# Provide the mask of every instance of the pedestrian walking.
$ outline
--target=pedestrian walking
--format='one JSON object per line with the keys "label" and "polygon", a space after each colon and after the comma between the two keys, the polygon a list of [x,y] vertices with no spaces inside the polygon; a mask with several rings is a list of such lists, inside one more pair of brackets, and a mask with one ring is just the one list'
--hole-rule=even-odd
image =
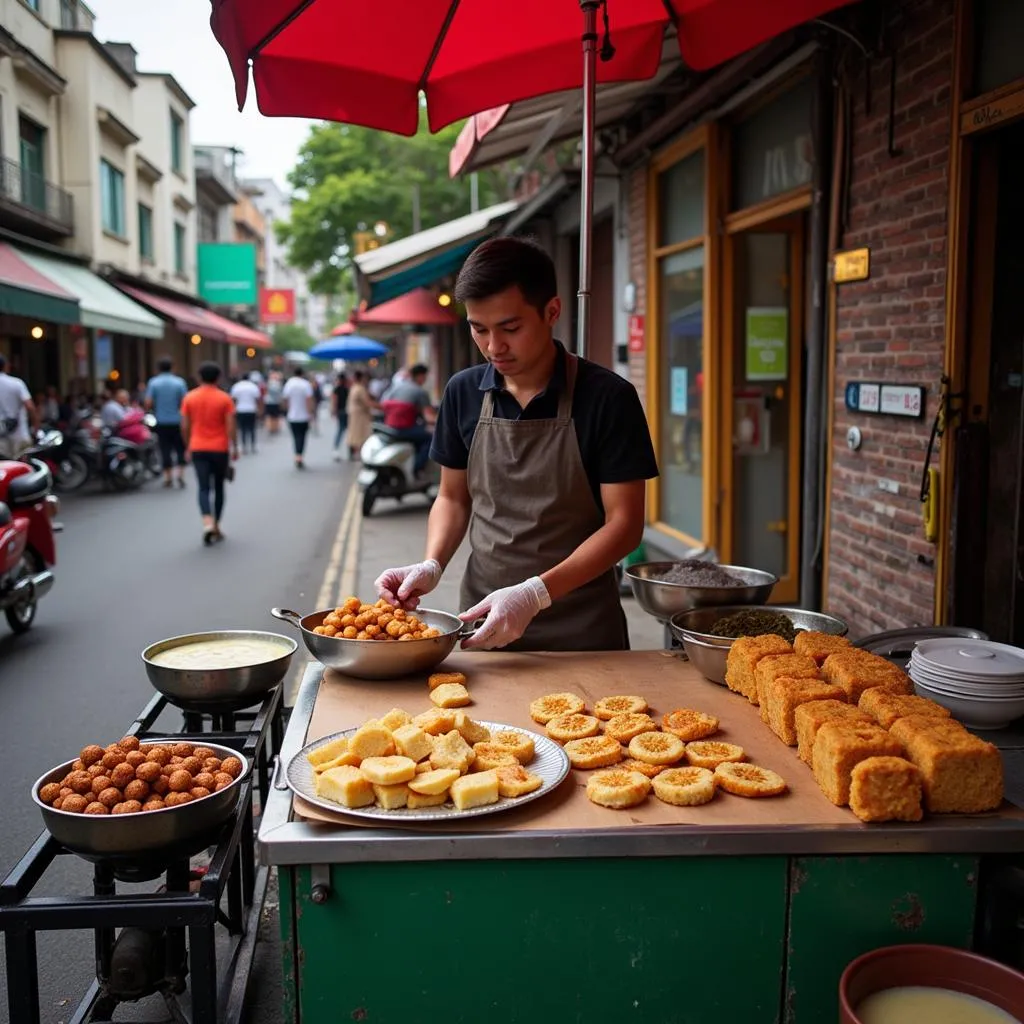
{"label": "pedestrian walking", "polygon": [[0,458],[15,459],[30,441],[29,425],[33,430],[38,429],[38,412],[27,385],[22,379],[8,374],[6,358],[0,354]]}
{"label": "pedestrian walking", "polygon": [[348,425],[347,403],[349,391],[347,379],[344,374],[340,373],[336,377],[331,394],[332,412],[337,422],[333,448],[335,461],[341,461],[342,456],[341,449],[342,442]]}
{"label": "pedestrian walking", "polygon": [[353,373],[353,379],[349,391],[346,405],[348,418],[347,441],[351,460],[356,460],[360,449],[373,432],[372,413],[378,404],[371,398],[365,384],[366,376],[364,372],[358,370]]}
{"label": "pedestrian walking", "polygon": [[313,407],[311,415],[310,424],[312,432],[315,436],[319,436],[319,412],[323,399],[323,392],[320,380],[318,375],[314,374],[310,382],[313,392]]}
{"label": "pedestrian walking", "polygon": [[181,406],[188,390],[184,379],[173,373],[173,363],[170,357],[164,356],[158,360],[158,373],[147,382],[144,397],[144,403],[147,410],[151,411],[156,421],[155,431],[161,456],[165,488],[171,488],[176,480],[179,488],[185,488],[184,470],[186,461],[185,446],[181,431]]}
{"label": "pedestrian walking", "polygon": [[280,421],[282,412],[283,390],[283,382],[281,374],[275,371],[269,374],[264,401],[264,408],[268,435],[276,435],[280,429]]}
{"label": "pedestrian walking", "polygon": [[257,418],[263,405],[259,385],[247,378],[242,378],[232,385],[230,395],[235,404],[237,428],[240,435],[240,446],[242,454],[254,454],[256,450],[256,430]]}
{"label": "pedestrian walking", "polygon": [[285,383],[282,394],[286,407],[286,416],[293,438],[295,465],[298,469],[304,469],[304,450],[311,419],[315,410],[314,388],[305,376],[301,367],[296,367],[291,378]]}
{"label": "pedestrian walking", "polygon": [[238,460],[238,448],[234,404],[230,396],[218,387],[222,369],[216,362],[203,362],[199,368],[200,385],[186,395],[181,407],[182,419],[181,429],[194,466],[198,487],[198,498],[203,528],[203,543],[208,546],[224,538],[220,525],[225,503],[225,483],[229,476],[230,460]]}

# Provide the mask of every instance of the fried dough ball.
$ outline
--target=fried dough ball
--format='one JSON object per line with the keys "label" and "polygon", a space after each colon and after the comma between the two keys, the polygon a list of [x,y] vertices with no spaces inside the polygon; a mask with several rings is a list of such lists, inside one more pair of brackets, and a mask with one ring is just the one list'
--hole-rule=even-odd
{"label": "fried dough ball", "polygon": [[91,765],[86,770],[93,779],[102,775],[107,771],[100,761]]}
{"label": "fried dough ball", "polygon": [[84,811],[85,814],[100,815],[104,815],[109,814],[109,809],[103,804],[97,801],[93,801],[87,805]]}
{"label": "fried dough ball", "polygon": [[138,751],[140,747],[140,740],[135,736],[125,736],[117,742],[117,745],[127,752],[134,751]]}
{"label": "fried dough ball", "polygon": [[177,755],[172,755],[168,763],[169,765],[174,766],[180,766],[184,759],[184,757]]}
{"label": "fried dough ball", "polygon": [[75,793],[73,793],[63,798],[61,809],[73,813],[83,813],[90,802],[85,796]]}
{"label": "fried dough ball", "polygon": [[113,787],[109,787],[96,795],[96,800],[111,809],[122,801],[122,794],[120,790]]}
{"label": "fried dough ball", "polygon": [[62,798],[66,796],[71,795],[74,791],[69,787],[65,785],[61,784],[59,795]]}
{"label": "fried dough ball", "polygon": [[198,799],[211,795],[211,791],[208,787],[196,786],[190,791],[193,798]]}
{"label": "fried dough ball", "polygon": [[90,792],[93,780],[91,776],[84,769],[79,771],[75,771],[71,773],[68,779],[68,786],[77,794],[84,794]]}
{"label": "fried dough ball", "polygon": [[171,749],[172,755],[184,758],[192,756],[194,749],[194,745],[184,742],[180,742],[173,745]]}
{"label": "fried dough ball", "polygon": [[169,792],[169,783],[167,777],[161,775],[150,783],[152,793],[162,797]]}
{"label": "fried dough ball", "polygon": [[201,759],[193,755],[184,759],[181,764],[181,769],[188,771],[192,776],[197,774],[203,769],[203,763]]}
{"label": "fried dough ball", "polygon": [[46,804],[52,804],[54,800],[58,799],[60,795],[60,791],[61,787],[56,783],[49,783],[40,788],[39,795],[39,799]]}
{"label": "fried dough ball", "polygon": [[221,759],[214,756],[213,757],[209,757],[204,760],[204,767],[205,771],[214,773],[220,770],[221,763]]}
{"label": "fried dough ball", "polygon": [[119,748],[116,748],[105,752],[101,762],[106,769],[111,770],[115,768],[120,764],[126,762],[126,753]]}
{"label": "fried dough ball", "polygon": [[161,745],[157,745],[152,747],[148,752],[148,760],[152,761],[162,766],[168,763],[171,757],[171,751],[166,747]]}
{"label": "fried dough ball", "polygon": [[106,789],[110,788],[113,784],[109,776],[101,775],[92,779],[91,792],[97,796]]}
{"label": "fried dough ball", "polygon": [[112,785],[122,789],[136,777],[135,769],[129,764],[123,763],[118,765],[111,771],[110,776]]}
{"label": "fried dough ball", "polygon": [[212,791],[216,783],[214,774],[210,772],[204,771],[194,776],[193,780],[195,787],[202,787]]}
{"label": "fried dough ball", "polygon": [[71,772],[85,771],[86,767],[85,763],[80,759],[76,759],[71,766]]}
{"label": "fried dough ball", "polygon": [[128,752],[126,756],[126,763],[135,768],[147,761],[146,755],[137,750],[133,750]]}
{"label": "fried dough ball", "polygon": [[142,810],[142,804],[137,800],[127,800],[114,806],[111,810],[111,814],[126,814],[137,813]]}
{"label": "fried dough ball", "polygon": [[168,781],[170,790],[174,792],[184,792],[190,790],[193,786],[191,774],[183,769],[176,769],[169,777]]}
{"label": "fried dough ball", "polygon": [[163,809],[166,805],[164,800],[158,796],[151,796],[143,805],[143,811],[150,811]]}
{"label": "fried dough ball", "polygon": [[161,766],[156,762],[147,760],[140,764],[136,769],[136,778],[140,779],[148,783],[151,783],[161,776],[162,770]]}
{"label": "fried dough ball", "polygon": [[101,760],[105,752],[103,748],[96,744],[92,744],[83,748],[79,755],[80,759],[86,766],[90,766]]}
{"label": "fried dough ball", "polygon": [[215,777],[216,781],[215,782],[214,791],[218,792],[224,789],[228,786],[232,784],[233,780],[230,777],[223,773],[219,773]]}
{"label": "fried dough ball", "polygon": [[135,779],[124,786],[124,795],[127,800],[136,800],[140,802],[145,801],[148,796],[150,791],[150,786],[144,781],[139,779]]}
{"label": "fried dough ball", "polygon": [[196,746],[193,751],[193,756],[202,761],[215,756],[213,749],[203,746]]}
{"label": "fried dough ball", "polygon": [[221,771],[227,774],[233,779],[238,777],[241,773],[243,765],[240,759],[233,756],[229,756],[222,761],[221,767]]}
{"label": "fried dough ball", "polygon": [[166,806],[171,807],[190,802],[193,799],[190,792],[172,792],[167,794],[164,800]]}

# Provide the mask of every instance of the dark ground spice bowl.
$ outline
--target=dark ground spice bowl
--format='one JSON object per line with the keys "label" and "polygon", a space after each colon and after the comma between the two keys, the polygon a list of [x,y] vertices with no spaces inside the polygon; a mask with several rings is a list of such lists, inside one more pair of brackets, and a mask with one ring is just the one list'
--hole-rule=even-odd
{"label": "dark ground spice bowl", "polygon": [[697,560],[650,562],[633,565],[624,571],[636,600],[647,613],[666,623],[677,613],[703,608],[727,605],[757,606],[766,604],[778,579],[774,574],[749,567],[716,564]]}

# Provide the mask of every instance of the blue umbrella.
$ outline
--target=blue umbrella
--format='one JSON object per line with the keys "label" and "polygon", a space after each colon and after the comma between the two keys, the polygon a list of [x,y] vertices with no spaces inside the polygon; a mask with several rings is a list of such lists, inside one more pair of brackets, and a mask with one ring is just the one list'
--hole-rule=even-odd
{"label": "blue umbrella", "polygon": [[357,335],[329,337],[318,343],[309,350],[310,357],[323,360],[341,359],[354,362],[366,361],[386,355],[389,350],[386,346],[366,337]]}

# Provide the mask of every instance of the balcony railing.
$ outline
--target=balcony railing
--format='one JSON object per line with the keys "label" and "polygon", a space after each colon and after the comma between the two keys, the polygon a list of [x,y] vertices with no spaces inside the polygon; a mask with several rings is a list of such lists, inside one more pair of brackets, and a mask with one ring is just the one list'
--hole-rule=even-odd
{"label": "balcony railing", "polygon": [[5,158],[0,161],[0,201],[16,204],[26,212],[30,211],[60,230],[69,234],[73,231],[73,198],[70,193],[47,181],[41,176],[25,169],[16,161]]}
{"label": "balcony railing", "polygon": [[60,0],[60,26],[62,30],[71,31],[93,32],[94,16],[87,6],[79,0]]}

